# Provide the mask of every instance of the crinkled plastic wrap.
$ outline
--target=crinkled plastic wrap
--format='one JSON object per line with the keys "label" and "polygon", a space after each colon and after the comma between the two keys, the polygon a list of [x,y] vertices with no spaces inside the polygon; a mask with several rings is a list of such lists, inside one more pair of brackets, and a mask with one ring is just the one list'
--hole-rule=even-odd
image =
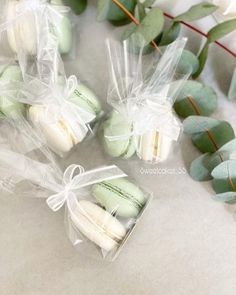
{"label": "crinkled plastic wrap", "polygon": [[[138,222],[151,198],[151,194],[134,182],[130,181],[125,173],[116,166],[110,166],[100,167],[86,172],[80,165],[70,165],[63,174],[60,168],[56,169],[49,163],[36,160],[28,155],[17,152],[10,145],[6,145],[2,143],[0,151],[0,167],[1,179],[5,181],[5,188],[0,186],[3,189],[10,191],[14,193],[18,185],[24,180],[37,185],[28,191],[31,197],[35,197],[36,188],[41,190],[41,194],[37,193],[38,197],[45,198],[49,208],[55,212],[65,207],[65,223],[68,236],[73,245],[81,251],[81,255],[94,256],[98,250],[102,257],[113,261],[119,253]],[[63,228],[63,221],[61,225]]]}
{"label": "crinkled plastic wrap", "polygon": [[16,54],[16,56],[20,62],[23,72],[29,73],[28,71],[33,59],[31,57],[37,57],[37,60],[46,60],[49,58],[52,60],[51,54],[55,52],[54,49],[62,54],[68,54],[73,51],[75,52],[73,40],[73,28],[70,8],[62,5],[59,1],[35,0],[2,0],[1,3],[2,10],[0,30],[1,38],[1,44],[6,54],[9,54],[9,51]]}
{"label": "crinkled plastic wrap", "polygon": [[29,133],[32,131],[56,153],[60,156],[63,156],[86,137],[87,134],[91,133],[102,113],[100,102],[94,93],[83,84],[79,82],[75,76],[71,76],[66,78],[62,61],[58,55],[58,62],[52,69],[49,64],[48,67],[38,61],[38,72],[33,76],[26,74],[23,76],[20,68],[18,64],[12,60],[0,63],[0,110],[3,117],[11,118],[15,118],[15,124],[18,125],[17,118],[20,117],[21,125],[24,124],[26,128],[30,127]]}
{"label": "crinkled plastic wrap", "polygon": [[174,112],[172,107],[178,92],[191,73],[183,75],[178,73],[178,64],[181,58],[182,52],[187,40],[184,38],[178,39],[166,48],[162,54],[155,52],[149,55],[144,55],[145,46],[141,38],[135,38],[126,40],[122,43],[112,40],[107,40],[107,46],[109,70],[110,75],[107,101],[114,109],[103,125],[103,142],[106,150],[112,157],[120,157],[128,159],[135,154],[142,160],[152,163],[160,162],[167,159],[171,149],[173,141],[178,141],[182,130],[181,124]]}

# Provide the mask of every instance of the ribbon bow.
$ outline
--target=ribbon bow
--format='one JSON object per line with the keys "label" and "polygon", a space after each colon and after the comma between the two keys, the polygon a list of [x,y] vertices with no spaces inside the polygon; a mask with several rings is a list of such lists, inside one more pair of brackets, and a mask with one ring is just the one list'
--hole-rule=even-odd
{"label": "ribbon bow", "polygon": [[[59,210],[67,202],[67,207],[70,213],[73,213],[74,204],[77,204],[77,200],[75,192],[76,191],[80,190],[85,187],[107,180],[115,179],[117,178],[126,177],[127,175],[115,165],[104,167],[92,170],[86,172],[82,166],[78,165],[72,164],[65,170],[62,181],[61,190],[57,193],[49,197],[46,201],[48,205],[54,212]],[[76,175],[76,170],[79,172]]]}
{"label": "ribbon bow", "polygon": [[18,100],[19,101],[27,104],[34,105],[38,104],[39,105],[45,106],[44,120],[48,122],[54,122],[63,119],[70,127],[73,132],[77,138],[83,138],[90,129],[88,123],[95,119],[96,115],[86,111],[78,105],[71,99],[78,84],[76,76],[72,75],[65,81],[64,85],[61,85],[60,81],[56,83],[54,82],[49,85],[46,83],[36,78],[34,78],[25,85],[21,91],[23,95],[19,95]]}

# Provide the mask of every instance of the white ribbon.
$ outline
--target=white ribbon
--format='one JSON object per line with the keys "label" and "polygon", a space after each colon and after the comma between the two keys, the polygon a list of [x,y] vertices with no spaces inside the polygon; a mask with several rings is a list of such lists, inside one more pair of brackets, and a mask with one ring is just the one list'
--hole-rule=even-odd
{"label": "white ribbon", "polygon": [[17,97],[18,101],[28,104],[33,105],[40,105],[45,106],[44,120],[49,123],[51,122],[55,122],[62,119],[68,124],[77,138],[83,138],[87,133],[90,129],[89,123],[95,119],[96,115],[86,111],[79,106],[74,102],[71,99],[78,84],[77,77],[73,75],[66,79],[64,86],[57,83],[53,83],[49,85],[38,79],[34,78],[29,82],[27,82],[25,87],[22,91],[23,97]]}
{"label": "white ribbon", "polygon": [[127,103],[124,108],[118,108],[118,110],[131,125],[133,130],[128,134],[113,136],[106,135],[106,138],[111,141],[121,140],[125,140],[131,136],[139,136],[144,134],[150,131],[155,131],[160,132],[165,135],[169,137],[173,140],[177,140],[181,132],[182,128],[181,124],[177,121],[172,109],[172,105],[166,96],[165,97],[155,94],[149,94],[138,97],[127,98]]}
{"label": "white ribbon", "polygon": [[[124,172],[114,165],[96,169],[85,172],[84,168],[79,165],[72,164],[64,172],[61,190],[57,193],[51,196],[47,200],[47,204],[54,212],[59,210],[67,202],[67,206],[70,213],[73,213],[73,208],[72,204],[76,202],[77,199],[75,191],[79,192],[83,188],[103,181],[108,180],[119,178],[128,176]],[[76,175],[76,170],[79,172]]]}

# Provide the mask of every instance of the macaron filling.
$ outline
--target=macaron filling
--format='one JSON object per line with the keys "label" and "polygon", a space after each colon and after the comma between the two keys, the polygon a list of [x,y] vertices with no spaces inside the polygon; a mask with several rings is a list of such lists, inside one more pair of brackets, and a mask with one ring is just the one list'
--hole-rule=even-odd
{"label": "macaron filling", "polygon": [[73,134],[62,120],[59,120],[58,122],[60,126],[66,133],[67,134],[68,134],[74,146],[75,145],[77,144],[77,141],[74,135]]}
{"label": "macaron filling", "polygon": [[112,192],[113,193],[118,194],[121,198],[125,199],[134,205],[138,210],[142,209],[143,205],[143,204],[136,199],[135,198],[134,196],[124,191],[120,188],[118,186],[112,185],[106,182],[102,182],[97,185],[100,186],[101,186],[106,189]]}

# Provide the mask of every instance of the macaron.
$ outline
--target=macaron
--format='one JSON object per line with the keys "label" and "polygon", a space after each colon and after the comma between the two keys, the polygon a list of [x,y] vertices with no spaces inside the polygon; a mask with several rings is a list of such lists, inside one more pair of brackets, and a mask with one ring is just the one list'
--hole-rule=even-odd
{"label": "macaron", "polygon": [[135,152],[135,139],[132,135],[132,124],[127,121],[122,115],[115,111],[113,111],[108,119],[104,122],[103,127],[103,144],[105,149],[108,154],[114,157],[120,157],[126,159],[132,157]]}
{"label": "macaron", "polygon": [[[6,18],[7,22],[12,23],[7,30],[7,34],[8,42],[13,52],[18,52],[19,46],[28,53],[32,54],[36,54],[37,38],[36,26],[34,14],[29,12],[24,15],[17,15],[17,7],[20,2],[18,1],[8,1],[6,12]],[[22,3],[25,0],[21,0]]]}
{"label": "macaron", "polygon": [[114,217],[108,212],[103,209],[99,206],[89,201],[83,200],[78,202],[78,205],[71,216],[72,221],[78,230],[88,239],[104,250],[108,252],[116,248],[126,235],[126,230],[124,226]]}
{"label": "macaron", "polygon": [[[58,119],[52,120],[53,113],[51,118],[49,118],[50,115],[44,106],[39,105],[35,105],[30,107],[28,111],[28,115],[33,124],[41,130],[50,148],[57,153],[66,153],[74,146],[78,143],[83,140],[84,136],[82,132],[80,137],[72,131],[69,125],[66,121],[62,119]],[[79,131],[79,123],[78,125],[78,133]]]}
{"label": "macaron", "polygon": [[102,112],[101,104],[100,103],[97,97],[94,92],[85,85],[81,83],[76,87],[76,89],[71,97],[71,101],[72,101],[77,105],[86,111],[92,114],[93,114],[98,118]]}
{"label": "macaron", "polygon": [[[28,53],[34,55],[37,51],[37,40],[39,33],[37,29],[38,24],[37,24],[34,12],[30,10],[23,15],[17,16],[17,5],[19,5],[19,1],[10,1],[8,2],[6,13],[6,17],[8,22],[15,21],[15,24],[9,25],[7,32],[8,42],[13,52],[17,52],[19,50],[19,46]],[[65,54],[69,52],[72,46],[72,25],[70,20],[67,15],[62,15],[62,17],[59,24],[55,24],[51,29],[54,33],[58,41],[59,53]],[[53,5],[56,10],[58,5]],[[24,2],[24,0],[21,0],[20,2]]]}
{"label": "macaron", "polygon": [[117,179],[109,180],[93,185],[92,189],[93,195],[96,199],[102,206],[106,208],[106,210],[124,218],[133,218],[137,217],[140,211],[143,207],[146,201],[145,196],[143,192],[139,187],[134,184],[130,182],[125,178],[119,178]]}
{"label": "macaron", "polygon": [[[16,101],[10,100],[9,98],[2,96],[0,96],[0,109],[3,114],[8,117],[14,117],[18,114],[20,113],[24,113],[25,109],[24,104],[21,103]],[[11,64],[4,67],[3,66],[3,71],[1,72],[0,79],[0,83],[2,82],[21,81],[23,80],[21,70],[19,66],[15,64]],[[17,95],[13,93],[12,93],[11,95]]]}
{"label": "macaron", "polygon": [[145,161],[150,162],[161,162],[165,161],[168,157],[172,144],[172,139],[169,137],[165,135],[160,132],[154,131],[150,131],[140,136],[138,140],[137,149],[137,153],[139,157]]}
{"label": "macaron", "polygon": [[[59,51],[62,54],[66,54],[71,50],[72,44],[72,26],[71,22],[69,18],[66,14],[63,14],[60,23],[52,27],[52,30],[56,36],[58,41]],[[60,5],[63,5],[62,1],[51,1],[50,4],[54,6],[52,7],[55,9],[60,8]],[[58,13],[60,13],[60,10],[58,9]]]}

